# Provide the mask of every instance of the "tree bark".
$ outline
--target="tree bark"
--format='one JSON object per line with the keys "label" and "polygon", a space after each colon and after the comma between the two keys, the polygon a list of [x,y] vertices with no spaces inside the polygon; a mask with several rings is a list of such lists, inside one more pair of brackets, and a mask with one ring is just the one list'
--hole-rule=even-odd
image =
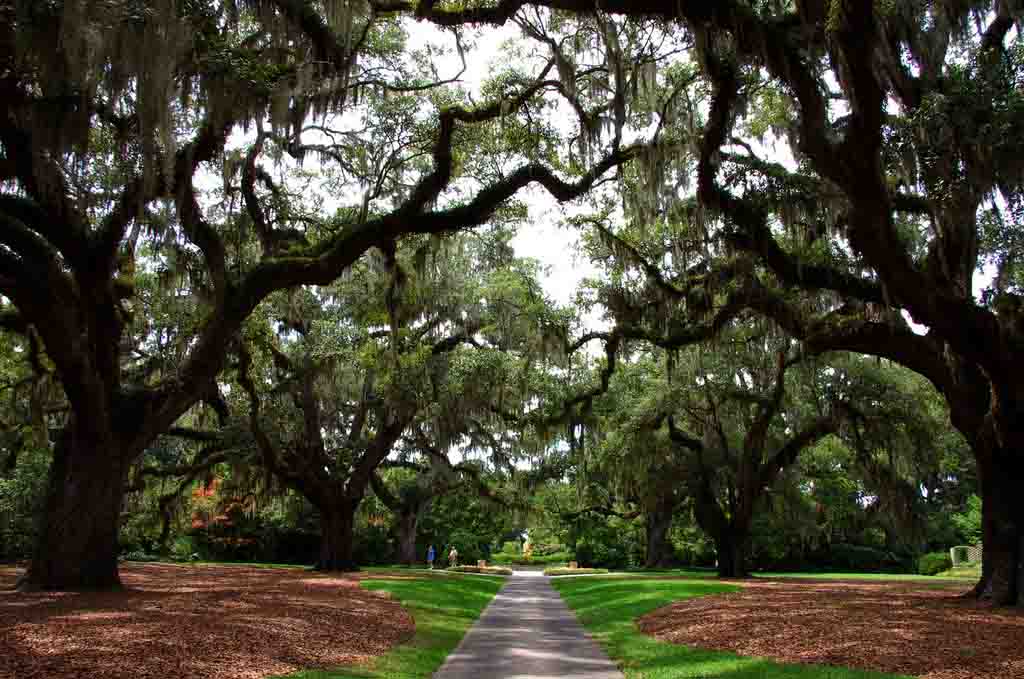
{"label": "tree bark", "polygon": [[1024,605],[1024,515],[1019,495],[1024,485],[1024,464],[1002,451],[997,451],[997,455],[983,454],[978,457],[982,497],[983,544],[983,573],[974,590],[975,596],[990,600],[999,605]]}
{"label": "tree bark", "polygon": [[355,512],[359,505],[357,501],[341,501],[330,507],[321,507],[321,548],[316,570],[349,572],[358,570],[358,565],[355,561],[353,553]]}
{"label": "tree bark", "polygon": [[121,586],[117,565],[119,524],[128,466],[127,458],[113,441],[101,440],[79,433],[73,424],[68,424],[56,446],[51,466],[44,514],[41,518],[40,535],[28,570],[19,583],[19,588],[25,590],[117,589]]}
{"label": "tree bark", "polygon": [[671,546],[668,539],[668,533],[671,527],[673,516],[671,509],[660,508],[646,513],[646,547],[645,568],[657,568],[669,565],[672,555]]}
{"label": "tree bark", "polygon": [[399,563],[411,566],[416,565],[418,555],[416,547],[417,532],[419,515],[418,511],[402,512],[398,517],[396,525],[398,540],[398,557]]}
{"label": "tree bark", "polygon": [[750,539],[749,534],[730,528],[719,533],[715,539],[718,561],[718,576],[724,578],[745,578],[750,576],[747,567],[747,560]]}

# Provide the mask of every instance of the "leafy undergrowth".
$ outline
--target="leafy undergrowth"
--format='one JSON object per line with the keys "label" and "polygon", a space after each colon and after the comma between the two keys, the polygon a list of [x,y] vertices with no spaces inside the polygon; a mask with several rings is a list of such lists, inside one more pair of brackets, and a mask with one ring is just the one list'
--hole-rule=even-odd
{"label": "leafy undergrowth", "polygon": [[638,617],[675,601],[691,597],[734,591],[736,587],[714,582],[670,579],[606,578],[559,579],[552,583],[591,635],[601,643],[611,658],[619,664],[628,679],[705,679],[711,677],[718,679],[897,679],[898,675],[894,675],[832,667],[783,664],[766,659],[743,657],[731,653],[696,649],[658,641],[640,632],[635,622]]}
{"label": "leafy undergrowth", "polygon": [[418,574],[401,577],[382,570],[380,579],[372,577],[375,569],[369,569],[370,578],[362,581],[361,585],[369,590],[389,592],[412,614],[415,622],[415,634],[413,638],[363,666],[347,667],[332,671],[310,670],[288,675],[287,679],[415,679],[428,677],[437,670],[503,585],[504,579],[449,575]]}
{"label": "leafy undergrowth", "polygon": [[601,568],[549,568],[544,571],[544,575],[549,576],[589,575],[592,574],[607,574],[609,569]]}

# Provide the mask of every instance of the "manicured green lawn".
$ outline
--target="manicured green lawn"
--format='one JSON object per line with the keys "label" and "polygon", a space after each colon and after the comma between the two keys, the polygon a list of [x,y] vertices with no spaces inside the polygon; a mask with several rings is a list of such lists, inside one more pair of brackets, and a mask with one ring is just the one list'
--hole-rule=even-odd
{"label": "manicured green lawn", "polygon": [[[439,667],[479,616],[504,583],[504,578],[494,576],[420,573],[405,569],[407,573],[420,576],[408,579],[368,579],[360,582],[365,589],[389,591],[414,617],[416,629],[413,638],[365,666],[341,668],[334,671],[310,670],[288,675],[288,679],[413,679],[429,677]],[[371,569],[367,572],[391,573],[398,569]]]}
{"label": "manicured green lawn", "polygon": [[969,564],[952,568],[937,575],[936,577],[945,578],[965,579],[977,581],[981,577],[982,571],[981,564]]}
{"label": "manicured green lawn", "polygon": [[558,579],[551,582],[591,635],[601,643],[611,658],[619,664],[628,679],[897,679],[895,675],[831,667],[782,664],[766,659],[743,657],[731,653],[695,649],[658,641],[640,632],[635,623],[636,618],[679,599],[736,590],[733,586],[713,582],[669,579],[605,578],[599,577]]}

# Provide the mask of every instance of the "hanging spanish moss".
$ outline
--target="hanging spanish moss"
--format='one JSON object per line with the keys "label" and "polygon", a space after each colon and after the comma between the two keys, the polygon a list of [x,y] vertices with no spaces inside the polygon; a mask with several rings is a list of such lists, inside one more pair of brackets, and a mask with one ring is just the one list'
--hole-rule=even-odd
{"label": "hanging spanish moss", "polygon": [[52,173],[43,167],[65,153],[74,154],[73,163],[82,163],[92,142],[93,117],[131,117],[137,126],[141,161],[146,176],[154,180],[158,172],[169,177],[177,145],[180,112],[176,105],[181,84],[194,76],[179,73],[180,65],[192,48],[197,27],[180,12],[176,0],[155,0],[145,3],[128,0],[65,0],[49,3],[20,0],[13,6],[16,25],[15,61],[33,72],[31,81],[25,80],[25,100],[10,103],[13,116],[32,135],[32,148],[40,168],[38,175],[43,191],[60,189],[46,184]]}

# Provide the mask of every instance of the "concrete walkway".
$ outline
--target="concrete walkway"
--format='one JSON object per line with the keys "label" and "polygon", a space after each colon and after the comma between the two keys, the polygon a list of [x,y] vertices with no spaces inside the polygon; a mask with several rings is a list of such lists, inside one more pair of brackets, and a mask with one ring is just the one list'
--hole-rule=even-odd
{"label": "concrete walkway", "polygon": [[594,641],[587,636],[573,614],[541,573],[517,571],[507,582],[452,654],[434,675],[435,679],[623,679],[623,675]]}

